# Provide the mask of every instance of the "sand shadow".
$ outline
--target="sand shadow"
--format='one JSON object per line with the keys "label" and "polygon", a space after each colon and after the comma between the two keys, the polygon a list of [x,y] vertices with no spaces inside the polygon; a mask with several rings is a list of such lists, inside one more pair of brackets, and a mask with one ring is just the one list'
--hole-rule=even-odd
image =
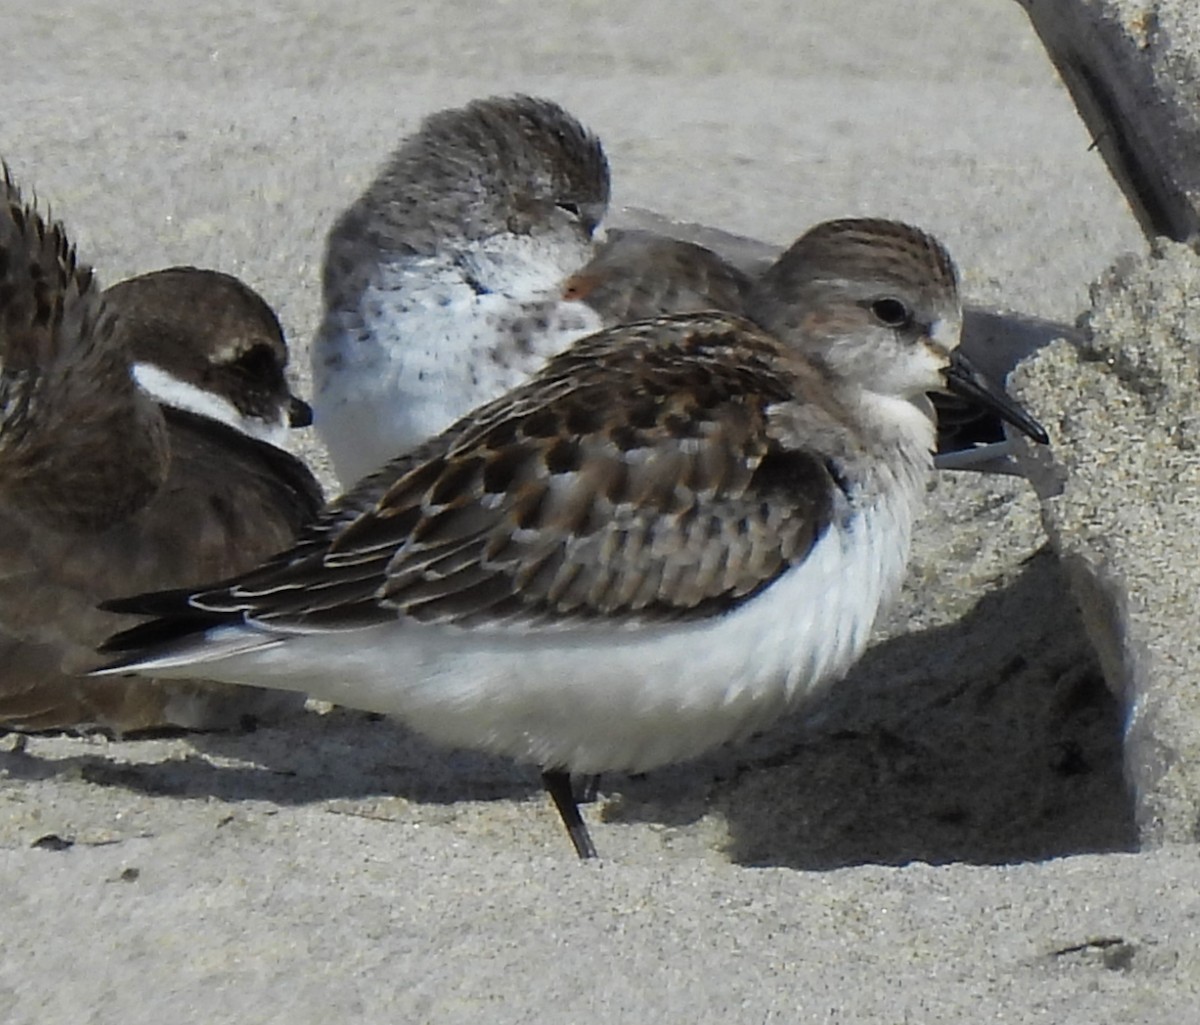
{"label": "sand shadow", "polygon": [[906,635],[876,646],[822,704],[742,746],[696,763],[633,781],[606,810],[609,821],[687,821],[714,807],[729,821],[728,856],[742,865],[827,869],[869,863],[893,865],[913,861],[993,864],[1037,860],[1070,854],[1136,849],[1133,799],[1122,773],[1123,711],[1103,682],[1055,557],[1039,552],[1008,585],[984,597],[966,617],[951,625]]}
{"label": "sand shadow", "polygon": [[[97,786],[114,787],[150,797],[215,800],[231,803],[265,801],[287,806],[398,796],[418,803],[450,803],[462,800],[515,800],[541,790],[538,772],[505,760],[467,751],[447,751],[406,730],[399,722],[357,711],[337,709],[328,714],[300,713],[279,724],[249,733],[188,733],[171,742],[172,756],[164,758],[152,741],[130,741],[120,745],[121,759],[82,741],[79,755],[45,758],[19,751],[0,751],[0,772],[9,779],[34,781],[52,778],[79,778]],[[195,752],[180,756],[178,748]]]}

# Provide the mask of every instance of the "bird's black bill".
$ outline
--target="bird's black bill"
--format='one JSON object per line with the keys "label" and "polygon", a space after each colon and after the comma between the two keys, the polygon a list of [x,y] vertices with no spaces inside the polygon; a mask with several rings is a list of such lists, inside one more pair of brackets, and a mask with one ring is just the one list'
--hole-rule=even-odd
{"label": "bird's black bill", "polygon": [[311,426],[314,417],[312,408],[306,401],[292,395],[288,407],[288,420],[291,428],[302,428]]}
{"label": "bird's black bill", "polygon": [[949,367],[944,371],[947,389],[954,394],[984,409],[990,410],[1040,444],[1049,444],[1049,437],[1043,427],[1026,412],[1018,403],[989,381],[971,365],[966,356],[956,349],[952,354]]}

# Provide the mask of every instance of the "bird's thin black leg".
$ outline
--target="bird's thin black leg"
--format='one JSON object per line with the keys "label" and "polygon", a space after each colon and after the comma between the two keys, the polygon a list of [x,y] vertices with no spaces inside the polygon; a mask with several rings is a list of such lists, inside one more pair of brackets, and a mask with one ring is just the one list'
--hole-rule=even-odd
{"label": "bird's thin black leg", "polygon": [[544,770],[542,774],[543,783],[558,811],[578,855],[582,859],[596,858],[597,854],[586,825],[579,811],[574,795],[569,773],[559,770]]}

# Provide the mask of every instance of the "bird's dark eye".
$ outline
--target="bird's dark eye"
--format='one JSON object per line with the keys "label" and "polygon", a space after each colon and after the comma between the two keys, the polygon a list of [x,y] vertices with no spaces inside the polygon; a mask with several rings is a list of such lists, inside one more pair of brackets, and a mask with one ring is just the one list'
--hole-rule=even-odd
{"label": "bird's dark eye", "polygon": [[912,312],[904,302],[893,297],[884,297],[872,302],[870,308],[873,315],[885,326],[898,329],[910,326],[913,320]]}
{"label": "bird's dark eye", "polygon": [[266,345],[259,344],[253,346],[238,356],[231,365],[236,372],[250,379],[263,383],[271,382],[280,375],[280,369],[274,352]]}
{"label": "bird's dark eye", "polygon": [[581,210],[578,203],[567,201],[559,201],[556,205],[568,213],[578,218],[581,216]]}

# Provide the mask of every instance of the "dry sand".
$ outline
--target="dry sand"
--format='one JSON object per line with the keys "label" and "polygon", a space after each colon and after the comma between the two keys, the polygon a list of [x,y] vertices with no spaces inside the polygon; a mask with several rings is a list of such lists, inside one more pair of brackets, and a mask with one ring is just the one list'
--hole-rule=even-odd
{"label": "dry sand", "polygon": [[[530,770],[429,746],[394,724],[340,711],[241,736],[114,743],[101,738],[36,738],[0,753],[0,1018],[16,1023],[618,1022],[1179,1022],[1195,1020],[1200,1000],[1200,850],[1186,846],[1136,853],[1135,810],[1121,767],[1122,712],[1103,682],[1025,482],[943,475],[934,486],[905,595],[865,660],[827,701],[744,746],[641,779],[611,778],[588,814],[603,861],[578,864]],[[178,11],[157,2],[0,3],[7,47],[0,156],[64,218],[106,281],[172,263],[205,264],[242,275],[276,305],[306,367],[324,230],[396,140],[426,112],[483,94],[521,90],[557,98],[603,135],[614,167],[615,199],[782,244],[827,215],[867,214],[903,217],[937,232],[960,260],[970,300],[1070,322],[1087,303],[1087,284],[1141,237],[1017,5],[1009,0],[756,0],[750,4],[580,3],[198,2]]]}

